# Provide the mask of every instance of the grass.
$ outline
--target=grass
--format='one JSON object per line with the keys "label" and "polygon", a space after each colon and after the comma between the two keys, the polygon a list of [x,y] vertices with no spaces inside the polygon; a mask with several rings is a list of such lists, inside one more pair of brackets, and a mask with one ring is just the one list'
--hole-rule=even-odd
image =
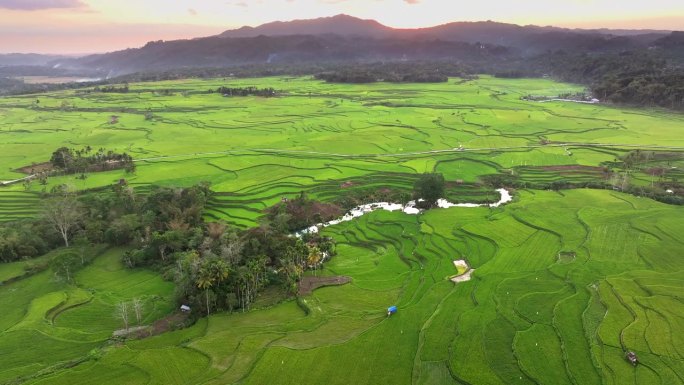
{"label": "grass", "polygon": [[[501,208],[455,208],[429,211],[417,216],[379,211],[323,230],[336,239],[338,254],[317,274],[350,276],[350,284],[322,288],[301,299],[311,311],[306,315],[293,299],[278,303],[266,292],[252,312],[214,315],[189,328],[141,340],[110,345],[108,336],[123,325],[113,315],[117,302],[141,298],[145,301],[145,325],[173,311],[173,285],[149,270],[125,270],[119,259],[123,249],[109,249],[77,274],[75,286],[56,281],[48,269],[23,277],[29,263],[47,262],[53,254],[36,261],[0,265],[0,282],[17,279],[0,287],[0,384],[24,377],[28,384],[126,383],[131,384],[346,384],[350,383],[397,384],[632,384],[684,383],[684,306],[682,208],[607,190],[580,189],[560,191],[515,190],[515,201]],[[88,175],[84,181],[73,176],[52,176],[46,184],[0,188],[0,222],[37,216],[41,192],[62,183],[81,189],[102,187],[124,178],[142,192],[152,184],[185,186],[208,180],[215,192],[205,217],[245,228],[256,225],[265,208],[305,190],[313,198],[332,201],[345,190],[388,189],[410,190],[418,173],[441,172],[450,183],[445,195],[452,201],[471,202],[499,197],[495,191],[479,183],[486,174],[512,173],[531,186],[557,182],[604,181],[603,169],[633,147],[593,147],[581,143],[684,146],[681,114],[562,102],[538,103],[519,100],[521,95],[551,95],[579,90],[577,86],[540,79],[503,80],[484,76],[466,83],[338,85],[301,78],[185,80],[132,84],[130,94],[85,94],[72,91],[0,99],[0,181],[18,178],[16,168],[45,161],[58,146],[90,146],[129,152],[139,161],[134,175],[120,170]],[[273,87],[285,93],[273,99],[223,97],[199,92],[225,85]],[[452,261],[464,258],[475,270],[470,281],[454,284],[446,279],[458,273]],[[666,178],[681,180],[682,159],[652,160],[648,166],[672,166]],[[624,350],[634,350],[644,364],[634,368],[624,360]],[[651,177],[637,171],[632,177],[637,185],[651,185]],[[542,138],[556,143],[574,142],[570,147],[541,145]],[[385,312],[389,305],[398,305],[398,313],[388,318]],[[152,121],[143,119],[148,107],[156,115]],[[120,115],[119,124],[107,123],[112,114]],[[60,109],[63,100],[76,107]],[[41,108],[31,107],[37,97]]]}
{"label": "grass", "polygon": [[[49,269],[26,276],[0,287],[0,297],[5,308],[0,317],[0,368],[0,383],[20,377],[29,377],[38,373],[50,373],[65,364],[86,359],[92,350],[102,346],[111,336],[113,331],[122,327],[115,315],[114,306],[118,301],[128,301],[134,297],[147,298],[159,298],[145,303],[146,322],[150,322],[171,311],[170,296],[174,287],[152,272],[140,270],[125,272],[120,260],[122,249],[111,249],[95,257],[94,262],[81,270],[76,276],[74,285],[57,280]],[[58,250],[39,259],[46,261],[58,254]],[[93,248],[90,252],[99,253],[99,248]],[[137,283],[132,284],[131,278]]]}

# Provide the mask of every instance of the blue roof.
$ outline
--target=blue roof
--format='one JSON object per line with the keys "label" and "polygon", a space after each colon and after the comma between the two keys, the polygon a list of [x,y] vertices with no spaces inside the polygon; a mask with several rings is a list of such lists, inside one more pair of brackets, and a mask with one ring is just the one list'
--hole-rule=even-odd
{"label": "blue roof", "polygon": [[388,312],[392,312],[393,313],[397,311],[397,307],[396,306],[392,306],[388,308]]}

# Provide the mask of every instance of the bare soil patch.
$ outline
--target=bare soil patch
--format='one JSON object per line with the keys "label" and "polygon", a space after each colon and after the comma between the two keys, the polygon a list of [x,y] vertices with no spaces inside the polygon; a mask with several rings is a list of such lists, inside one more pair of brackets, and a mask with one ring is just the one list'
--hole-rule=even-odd
{"label": "bare soil patch", "polygon": [[189,316],[189,313],[182,313],[178,312],[180,313],[175,313],[154,322],[151,326],[139,331],[136,335],[137,338],[144,338],[153,336],[161,334],[165,332],[178,329],[182,327]]}
{"label": "bare soil patch", "polygon": [[302,278],[299,284],[299,289],[298,293],[300,296],[307,295],[311,294],[315,289],[326,286],[333,286],[342,285],[351,282],[351,278],[346,276],[318,277],[307,276]]}
{"label": "bare soil patch", "polygon": [[32,174],[44,172],[53,170],[53,165],[49,162],[45,162],[41,163],[36,163],[38,164],[24,166],[15,170],[19,172],[26,174]]}

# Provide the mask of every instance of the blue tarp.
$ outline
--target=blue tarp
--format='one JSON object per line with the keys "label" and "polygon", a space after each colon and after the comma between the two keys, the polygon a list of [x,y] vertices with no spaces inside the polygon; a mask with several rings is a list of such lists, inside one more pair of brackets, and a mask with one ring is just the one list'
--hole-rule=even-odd
{"label": "blue tarp", "polygon": [[392,306],[388,308],[388,313],[395,313],[397,312],[397,308],[396,306]]}

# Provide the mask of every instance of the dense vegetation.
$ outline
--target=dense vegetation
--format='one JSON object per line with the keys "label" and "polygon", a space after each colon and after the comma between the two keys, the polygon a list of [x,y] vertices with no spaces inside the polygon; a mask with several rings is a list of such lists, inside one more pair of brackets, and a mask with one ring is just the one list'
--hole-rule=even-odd
{"label": "dense vegetation", "polygon": [[592,93],[601,100],[614,103],[641,106],[658,106],[680,110],[684,109],[684,62],[673,62],[653,53],[646,51],[634,51],[617,54],[599,55],[571,55],[560,52],[552,55],[545,59],[549,61],[549,71],[559,78],[567,81],[581,83],[590,85]]}
{"label": "dense vegetation", "polygon": [[90,171],[105,171],[115,169],[124,169],[129,173],[135,171],[135,164],[132,157],[126,153],[116,153],[113,151],[100,148],[95,151],[89,145],[81,149],[74,149],[67,147],[61,147],[53,152],[50,161],[53,169],[60,170],[66,173],[84,173]]}
{"label": "dense vegetation", "polygon": [[[207,314],[214,310],[248,309],[262,288],[271,283],[281,284],[292,294],[296,293],[297,283],[306,269],[315,267],[335,252],[331,240],[312,235],[302,239],[290,236],[293,232],[307,227],[322,219],[313,209],[313,215],[306,208],[326,206],[301,196],[287,203],[285,208],[274,207],[268,217],[273,222],[264,222],[261,227],[246,231],[240,231],[220,222],[205,223],[201,217],[211,196],[208,186],[200,185],[187,188],[153,188],[149,194],[141,195],[124,184],[116,184],[111,191],[92,192],[79,197],[63,192],[47,197],[42,221],[22,221],[19,226],[0,226],[0,259],[5,262],[13,262],[41,255],[60,246],[68,246],[74,238],[77,244],[106,244],[131,248],[121,258],[128,268],[147,267],[160,271],[167,279],[174,280],[177,288],[176,297],[178,304],[185,303]],[[70,276],[85,265],[85,260],[66,253],[52,264],[54,272],[70,281]],[[331,213],[339,214],[339,209],[334,210],[325,217],[332,220]]]}

